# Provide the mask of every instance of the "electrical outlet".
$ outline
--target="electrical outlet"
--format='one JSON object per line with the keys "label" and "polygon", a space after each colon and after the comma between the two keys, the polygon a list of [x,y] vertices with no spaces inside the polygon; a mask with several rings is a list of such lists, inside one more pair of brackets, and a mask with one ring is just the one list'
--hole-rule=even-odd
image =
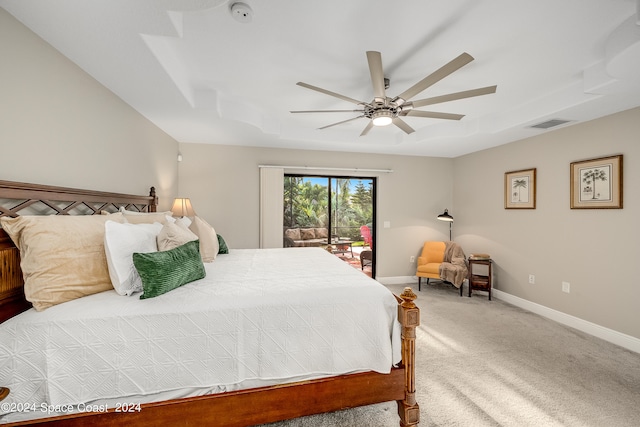
{"label": "electrical outlet", "polygon": [[570,293],[570,283],[568,282],[564,282],[563,280],[562,285],[562,291],[566,293]]}
{"label": "electrical outlet", "polygon": [[415,256],[410,256],[410,263],[414,263],[415,261]]}
{"label": "electrical outlet", "polygon": [[530,275],[528,280],[530,284],[535,284],[535,275],[531,274]]}

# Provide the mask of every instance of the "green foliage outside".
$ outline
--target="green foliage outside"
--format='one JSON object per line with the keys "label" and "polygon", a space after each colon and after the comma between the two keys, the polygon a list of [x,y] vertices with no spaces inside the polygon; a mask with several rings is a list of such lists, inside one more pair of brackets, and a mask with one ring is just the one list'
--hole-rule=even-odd
{"label": "green foliage outside", "polygon": [[[372,189],[372,182],[368,186],[360,180],[352,191],[350,179],[332,179],[333,191],[332,190],[331,234],[348,238],[355,241],[360,240],[360,225],[371,225],[373,218]],[[329,193],[328,187],[308,181],[304,181],[302,177],[284,176],[284,204],[283,223],[286,228],[303,227],[329,227],[328,197]]]}

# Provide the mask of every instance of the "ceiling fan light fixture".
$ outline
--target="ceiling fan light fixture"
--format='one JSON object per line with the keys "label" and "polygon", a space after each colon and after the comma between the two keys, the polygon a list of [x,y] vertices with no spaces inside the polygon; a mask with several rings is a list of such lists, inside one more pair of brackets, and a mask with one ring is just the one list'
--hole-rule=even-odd
{"label": "ceiling fan light fixture", "polygon": [[386,126],[391,124],[393,120],[393,115],[391,111],[385,110],[380,110],[373,113],[372,118],[373,125],[378,126]]}
{"label": "ceiling fan light fixture", "polygon": [[362,113],[359,116],[324,126],[318,129],[324,129],[362,118],[370,120],[360,136],[366,135],[374,126],[381,127],[393,124],[408,135],[416,131],[401,118],[407,116],[436,119],[455,120],[463,119],[464,115],[417,110],[413,108],[461,99],[469,98],[496,92],[497,85],[442,95],[420,100],[412,101],[412,98],[473,60],[472,56],[465,52],[435,71],[428,75],[408,89],[393,98],[386,96],[386,90],[389,84],[389,79],[385,77],[380,52],[374,51],[366,51],[374,97],[371,102],[366,102],[298,81],[297,85],[358,105],[358,110],[319,110],[291,111],[291,113],[314,113],[353,112]]}

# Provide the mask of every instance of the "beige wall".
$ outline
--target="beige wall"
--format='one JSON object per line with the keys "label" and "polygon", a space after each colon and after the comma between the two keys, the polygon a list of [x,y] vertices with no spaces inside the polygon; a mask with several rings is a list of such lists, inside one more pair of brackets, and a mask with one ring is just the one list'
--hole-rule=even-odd
{"label": "beige wall", "polygon": [[161,208],[167,208],[175,194],[177,186],[177,142],[160,130],[11,16],[0,7],[0,142],[0,179],[25,182],[138,194],[147,194],[151,185],[156,186],[161,202]]}
{"label": "beige wall", "polygon": [[[640,339],[640,304],[636,264],[640,258],[640,225],[640,204],[637,185],[640,181],[640,108],[550,132],[511,144],[457,158],[454,162],[454,203],[456,207],[455,237],[468,253],[478,251],[490,253],[495,261],[496,289]],[[570,210],[570,162],[606,156],[624,154],[624,209],[588,210]],[[504,210],[504,172],[537,167],[537,208],[533,210]],[[561,292],[561,281],[570,282],[570,294]],[[528,274],[535,274],[535,284],[528,284]]]}
{"label": "beige wall", "polygon": [[[184,158],[179,167],[179,189],[182,197],[190,197],[196,211],[216,228],[232,248],[258,248],[259,241],[259,165],[278,165],[381,169],[393,169],[393,173],[363,173],[354,175],[378,175],[377,232],[377,275],[385,277],[394,276],[414,276],[415,264],[409,264],[409,257],[418,254],[424,240],[433,239],[440,240],[448,238],[448,225],[434,218],[452,203],[452,159],[447,159],[280,149],[272,149],[180,143],[180,150]],[[391,228],[383,229],[383,221],[390,221]],[[327,171],[326,175],[344,175],[345,173]],[[292,173],[305,171],[287,170]]]}

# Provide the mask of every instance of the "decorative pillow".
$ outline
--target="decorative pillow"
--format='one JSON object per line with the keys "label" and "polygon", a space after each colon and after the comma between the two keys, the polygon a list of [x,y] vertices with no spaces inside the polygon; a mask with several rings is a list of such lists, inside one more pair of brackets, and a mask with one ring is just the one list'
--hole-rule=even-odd
{"label": "decorative pillow", "polygon": [[195,216],[189,228],[192,232],[198,236],[200,243],[200,252],[203,262],[210,262],[214,261],[219,251],[219,246],[216,232],[212,226],[198,216]]}
{"label": "decorative pillow", "polygon": [[146,299],[158,296],[191,282],[205,277],[206,273],[199,251],[199,242],[196,240],[170,250],[152,253],[133,253],[133,262],[142,280],[143,292],[139,299]]}
{"label": "decorative pillow", "polygon": [[175,219],[176,224],[177,224],[186,228],[189,228],[192,223],[192,221],[189,217],[183,216],[185,217],[179,217]]}
{"label": "decorative pillow", "polygon": [[164,251],[172,249],[191,241],[198,240],[198,236],[196,235],[187,228],[174,223],[166,223],[162,228],[157,236],[157,246],[159,251]]}
{"label": "decorative pillow", "polygon": [[327,228],[315,228],[315,237],[316,239],[327,238],[328,236],[328,232]]}
{"label": "decorative pillow", "polygon": [[302,240],[306,240],[315,239],[315,232],[313,228],[308,228],[310,229],[300,229],[300,233]]}
{"label": "decorative pillow", "polygon": [[285,230],[285,237],[289,238],[293,240],[301,240],[300,229],[298,228],[293,228]]}
{"label": "decorative pillow", "polygon": [[141,212],[129,211],[121,207],[120,211],[123,215],[125,219],[125,222],[136,224],[146,223],[147,224],[152,224],[155,222],[161,223],[163,224],[167,222],[166,216],[172,217],[172,211],[158,212]]}
{"label": "decorative pillow", "polygon": [[228,254],[229,252],[228,246],[223,238],[220,234],[217,234],[217,237],[219,245],[219,250],[218,254]]}
{"label": "decorative pillow", "polygon": [[66,215],[38,216],[22,216],[15,218],[0,218],[1,226],[10,236],[20,251],[21,265],[25,283],[24,287],[26,299],[31,302],[38,312],[54,305],[89,295],[112,289],[104,247],[105,225],[107,221],[123,221],[121,213],[107,215],[70,216]]}
{"label": "decorative pillow", "polygon": [[132,256],[134,252],[157,252],[156,237],[163,227],[161,223],[147,224],[118,223],[113,221],[106,221],[105,228],[104,244],[109,274],[113,287],[118,294],[128,296],[135,292],[142,292],[142,283],[133,264]]}

